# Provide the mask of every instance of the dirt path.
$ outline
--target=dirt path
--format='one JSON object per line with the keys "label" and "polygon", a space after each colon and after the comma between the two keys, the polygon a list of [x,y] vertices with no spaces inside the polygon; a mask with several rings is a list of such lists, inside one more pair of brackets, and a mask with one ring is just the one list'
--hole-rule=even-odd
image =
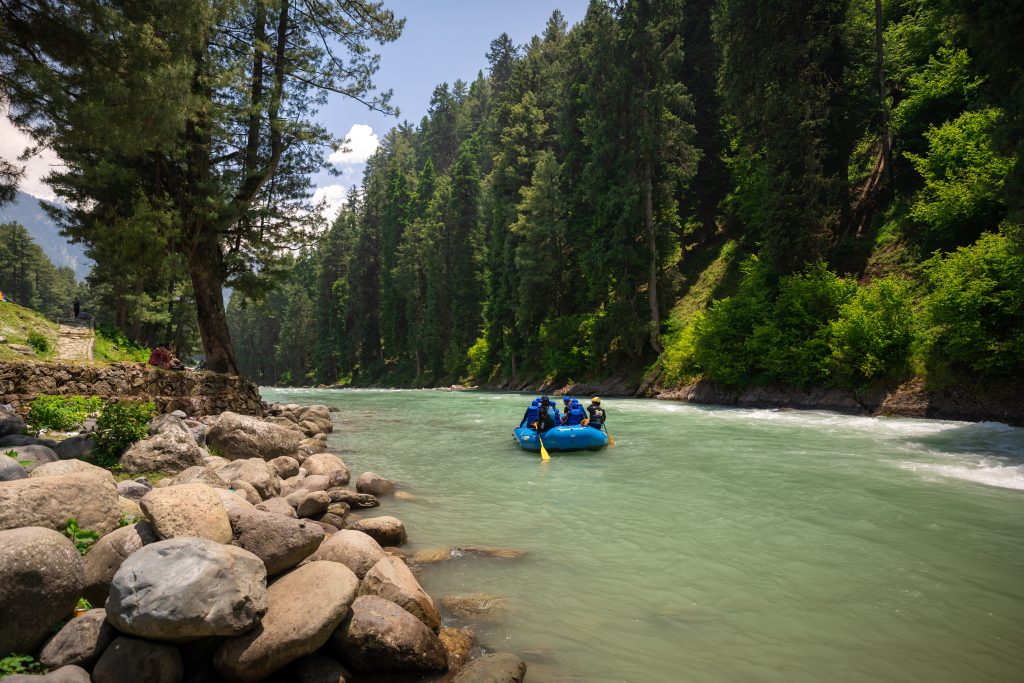
{"label": "dirt path", "polygon": [[89,323],[66,322],[62,320],[59,324],[59,334],[57,354],[57,358],[61,360],[93,360],[94,333]]}

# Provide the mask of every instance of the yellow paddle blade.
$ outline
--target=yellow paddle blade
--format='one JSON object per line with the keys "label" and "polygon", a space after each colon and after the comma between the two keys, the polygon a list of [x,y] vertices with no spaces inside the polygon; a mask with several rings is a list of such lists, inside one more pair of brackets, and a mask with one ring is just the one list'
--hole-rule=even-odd
{"label": "yellow paddle blade", "polygon": [[616,442],[615,441],[610,434],[606,432],[609,438],[610,445],[614,447],[616,446]]}
{"label": "yellow paddle blade", "polygon": [[550,457],[538,433],[538,440],[540,443],[540,452],[542,461],[549,461]]}

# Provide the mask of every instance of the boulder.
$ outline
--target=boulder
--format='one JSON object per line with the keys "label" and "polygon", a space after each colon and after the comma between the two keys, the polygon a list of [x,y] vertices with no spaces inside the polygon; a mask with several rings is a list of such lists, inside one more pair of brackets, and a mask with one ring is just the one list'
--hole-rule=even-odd
{"label": "boulder", "polygon": [[329,476],[335,472],[339,472],[344,481],[339,482],[339,485],[347,484],[350,476],[349,469],[342,459],[335,455],[330,453],[318,453],[308,457],[303,461],[302,466],[306,471],[306,475],[325,475]]}
{"label": "boulder", "polygon": [[503,598],[482,593],[473,593],[471,594],[452,595],[443,597],[440,602],[445,609],[458,615],[476,620],[493,621],[499,619],[507,608],[507,601]]}
{"label": "boulder", "polygon": [[402,672],[419,673],[444,671],[447,667],[446,652],[438,636],[418,619],[394,603],[374,595],[362,595],[353,602],[350,615],[332,637],[332,642],[343,656],[344,660],[355,672],[378,673]]}
{"label": "boulder", "polygon": [[84,614],[69,621],[42,649],[38,660],[45,666],[51,669],[72,665],[87,667],[96,661],[113,640],[115,632],[107,620],[105,609],[100,608],[89,610]]}
{"label": "boulder", "polygon": [[439,638],[446,651],[449,671],[455,671],[461,668],[468,660],[475,643],[475,635],[471,630],[464,628],[442,627],[438,633]]}
{"label": "boulder", "polygon": [[[300,487],[308,491],[325,491],[331,487],[331,477],[326,475],[307,475],[302,480]],[[334,472],[336,475],[341,473]]]}
{"label": "boulder", "polygon": [[214,489],[199,482],[165,488],[155,489],[139,501],[143,511],[161,540],[179,537],[200,537],[220,543],[230,543],[233,538],[226,508]]}
{"label": "boulder", "polygon": [[256,508],[251,504],[243,493],[237,490],[227,489],[214,489],[220,498],[228,513],[230,519],[232,515],[245,510],[252,510]]}
{"label": "boulder", "polygon": [[154,488],[148,482],[144,484],[138,481],[130,480],[126,480],[117,483],[116,488],[119,495],[125,498],[137,501],[150,492]]}
{"label": "boulder", "polygon": [[53,625],[71,613],[82,591],[85,575],[82,559],[72,542],[61,534],[51,529],[34,526],[0,531],[0,652],[5,654],[13,652],[34,652],[50,633]]}
{"label": "boulder", "polygon": [[370,536],[382,546],[390,546],[401,545],[407,541],[407,535],[403,523],[397,518],[390,516],[381,516],[372,518],[359,520],[349,525],[350,529],[363,532]]}
{"label": "boulder", "polygon": [[120,632],[154,640],[178,642],[213,636],[232,636],[244,633],[256,627],[268,608],[265,567],[260,559],[246,550],[200,538],[176,538],[147,545],[127,558],[114,576],[105,609],[112,625]]}
{"label": "boulder", "polygon": [[22,465],[18,461],[11,458],[4,453],[0,453],[0,482],[11,481],[28,478],[28,473]]}
{"label": "boulder", "polygon": [[507,548],[477,545],[464,545],[454,547],[451,551],[451,557],[458,557],[467,555],[497,559],[521,559],[526,555],[526,551],[513,548]]}
{"label": "boulder", "polygon": [[123,636],[115,639],[99,659],[93,671],[93,683],[181,683],[183,675],[183,671],[180,653],[176,647]]}
{"label": "boulder", "polygon": [[332,503],[344,503],[348,505],[350,509],[365,509],[380,506],[379,500],[374,495],[359,493],[350,489],[340,488],[332,488],[328,492]]}
{"label": "boulder", "polygon": [[296,416],[300,421],[306,419],[315,419],[321,421],[331,422],[331,412],[328,406],[321,404],[314,404],[303,406],[296,412]]}
{"label": "boulder", "polygon": [[321,520],[310,520],[324,530],[327,537],[329,537],[334,534],[338,532],[340,528],[329,523]]}
{"label": "boulder", "polygon": [[323,491],[315,491],[306,494],[299,503],[295,510],[300,518],[316,518],[324,514],[327,510],[330,504],[330,500],[327,493]]}
{"label": "boulder", "polygon": [[228,481],[240,480],[245,481],[252,485],[262,499],[276,497],[280,492],[280,480],[271,466],[265,461],[259,458],[252,458],[248,459],[238,459],[218,469],[217,473],[223,480]]}
{"label": "boulder", "polygon": [[217,472],[212,469],[202,465],[198,465],[187,468],[173,477],[171,486],[174,486],[191,483],[202,483],[214,488],[227,488],[227,484],[225,480],[220,477]]}
{"label": "boulder", "polygon": [[323,560],[337,562],[345,565],[356,574],[359,578],[363,578],[366,574],[385,554],[382,548],[374,539],[362,532],[345,529],[332,534],[330,538],[324,541],[310,559],[315,560]]}
{"label": "boulder", "polygon": [[268,461],[268,463],[278,477],[282,479],[286,479],[294,476],[298,474],[300,464],[295,458],[288,456],[281,456]]}
{"label": "boulder", "polygon": [[344,666],[335,660],[322,654],[313,654],[296,661],[290,668],[292,679],[297,683],[352,683],[353,679],[351,674],[346,670]]}
{"label": "boulder", "polygon": [[53,449],[57,446],[58,442],[54,440],[36,437],[24,434],[11,434],[0,439],[0,448],[5,449],[12,446],[35,445],[41,445]]}
{"label": "boulder", "polygon": [[[37,467],[43,464],[55,462],[59,459],[57,455],[52,449],[42,445],[25,445],[21,446],[4,447],[4,453],[18,461],[30,474]],[[17,455],[10,455],[13,450]]]}
{"label": "boulder", "polygon": [[184,423],[200,447],[205,447],[206,443],[206,438],[209,428],[204,424],[196,420],[186,419]]}
{"label": "boulder", "polygon": [[91,679],[87,670],[75,665],[67,665],[43,675],[38,675],[18,674],[4,678],[4,683],[91,683]]}
{"label": "boulder", "polygon": [[347,525],[344,518],[328,511],[316,519],[320,522],[330,525],[337,530],[343,529],[347,527]]}
{"label": "boulder", "polygon": [[495,653],[482,656],[471,662],[456,675],[451,683],[520,683],[524,680],[527,669],[526,663],[518,657],[510,653]]}
{"label": "boulder", "polygon": [[39,526],[62,531],[70,518],[75,518],[80,528],[95,531],[103,535],[118,528],[120,516],[117,492],[113,478],[107,471],[95,472],[82,472],[9,481],[0,485],[0,529],[9,529],[28,526]]}
{"label": "boulder", "polygon": [[262,498],[253,485],[246,481],[238,479],[236,479],[229,482],[229,488],[239,493],[252,505],[257,505],[262,502]]}
{"label": "boulder", "polygon": [[231,461],[225,458],[218,456],[206,455],[204,458],[204,464],[211,469],[218,470],[222,467],[230,463]]}
{"label": "boulder", "polygon": [[151,419],[147,425],[148,435],[155,436],[162,433],[171,432],[187,435],[191,437],[192,433],[184,423],[183,419],[173,414],[161,414]]}
{"label": "boulder", "polygon": [[266,423],[277,425],[287,429],[292,429],[304,437],[306,437],[304,433],[297,425],[294,421],[282,416],[271,416],[264,419]]}
{"label": "boulder", "polygon": [[348,568],[333,562],[310,562],[280,578],[269,587],[269,609],[262,620],[262,627],[244,635],[226,640],[216,653],[214,660],[216,669],[226,680],[241,683],[260,680],[299,658],[311,654],[322,647],[347,614],[356,594],[358,579]]}
{"label": "boulder", "polygon": [[365,575],[360,586],[359,595],[375,595],[397,604],[424,623],[429,628],[436,631],[440,628],[440,615],[431,598],[422,588],[407,565],[401,559],[385,554]]}
{"label": "boulder", "polygon": [[91,459],[96,446],[96,442],[92,435],[86,434],[81,434],[67,438],[60,442],[52,448],[60,459],[74,459],[87,460]]}
{"label": "boulder", "polygon": [[124,470],[130,473],[159,472],[167,474],[175,474],[193,466],[204,464],[204,454],[190,434],[174,430],[168,430],[133,444],[121,458],[120,463]]}
{"label": "boulder", "polygon": [[357,492],[368,494],[378,497],[389,495],[395,491],[395,487],[394,483],[372,472],[364,472],[358,479],[356,485]]}
{"label": "boulder", "polygon": [[299,504],[310,492],[304,488],[299,488],[283,498],[294,508],[297,508]]}
{"label": "boulder", "polygon": [[138,501],[119,496],[118,500],[120,519],[122,521],[127,520],[132,523],[143,521],[145,518]]}
{"label": "boulder", "polygon": [[157,542],[158,538],[148,522],[139,522],[116,530],[101,537],[90,549],[84,558],[85,576],[84,597],[94,605],[103,606],[107,599],[111,581],[126,558],[146,545]]}
{"label": "boulder", "polygon": [[80,473],[84,472],[112,478],[110,472],[104,469],[80,460],[73,460],[61,460],[44,464],[37,467],[33,470],[30,476],[36,478],[40,477]]}
{"label": "boulder", "polygon": [[231,412],[223,412],[207,433],[207,442],[223,456],[231,460],[258,458],[269,460],[282,456],[292,456],[298,449],[301,434],[284,427],[266,422],[260,419]]}
{"label": "boulder", "polygon": [[235,539],[234,544],[254,554],[264,562],[268,575],[275,575],[293,567],[317,550],[325,537],[323,530],[318,526],[307,521],[290,518],[256,509],[246,510],[237,508],[229,513]]}
{"label": "boulder", "polygon": [[0,408],[0,437],[5,437],[9,435],[19,435],[24,433],[27,427],[23,419],[15,413],[4,408]]}
{"label": "boulder", "polygon": [[255,506],[256,509],[287,517],[298,518],[294,508],[283,498],[270,498]]}

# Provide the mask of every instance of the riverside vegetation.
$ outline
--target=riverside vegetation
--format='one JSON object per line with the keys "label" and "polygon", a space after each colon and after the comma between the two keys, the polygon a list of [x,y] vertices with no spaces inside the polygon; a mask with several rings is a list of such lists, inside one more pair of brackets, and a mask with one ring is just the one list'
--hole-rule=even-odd
{"label": "riverside vegetation", "polygon": [[[10,681],[33,680],[115,682],[192,680],[341,682],[383,672],[416,681],[431,673],[450,681],[522,680],[526,666],[513,655],[489,654],[466,663],[474,646],[471,632],[443,627],[433,600],[419,585],[399,547],[408,540],[402,521],[388,515],[357,519],[350,511],[374,508],[396,485],[372,472],[363,472],[352,489],[347,464],[325,447],[333,423],[327,406],[273,405],[265,419],[228,412],[196,420],[179,413],[152,416],[152,404],[140,410],[111,410],[119,403],[107,403],[96,420],[94,443],[70,452],[59,442],[22,435],[26,425],[18,415],[0,409],[0,444],[15,453],[0,456],[0,593],[5,608],[0,635],[0,674],[14,674]],[[34,428],[86,421],[98,402],[81,397],[40,397],[28,411]],[[101,468],[108,448],[97,437],[116,423],[118,432],[136,436],[116,448],[120,459]],[[69,619],[76,606],[85,612]]]}

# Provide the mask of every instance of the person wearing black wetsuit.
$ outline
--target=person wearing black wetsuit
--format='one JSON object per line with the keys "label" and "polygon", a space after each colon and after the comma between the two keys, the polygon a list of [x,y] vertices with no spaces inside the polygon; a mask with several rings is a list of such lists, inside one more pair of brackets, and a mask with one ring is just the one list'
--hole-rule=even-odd
{"label": "person wearing black wetsuit", "polygon": [[541,400],[538,432],[544,432],[556,426],[555,416],[556,412],[553,407],[548,397],[544,395]]}
{"label": "person wearing black wetsuit", "polygon": [[586,408],[590,416],[588,426],[593,427],[599,430],[603,430],[607,418],[605,410],[601,406],[601,399],[593,396],[591,404]]}

